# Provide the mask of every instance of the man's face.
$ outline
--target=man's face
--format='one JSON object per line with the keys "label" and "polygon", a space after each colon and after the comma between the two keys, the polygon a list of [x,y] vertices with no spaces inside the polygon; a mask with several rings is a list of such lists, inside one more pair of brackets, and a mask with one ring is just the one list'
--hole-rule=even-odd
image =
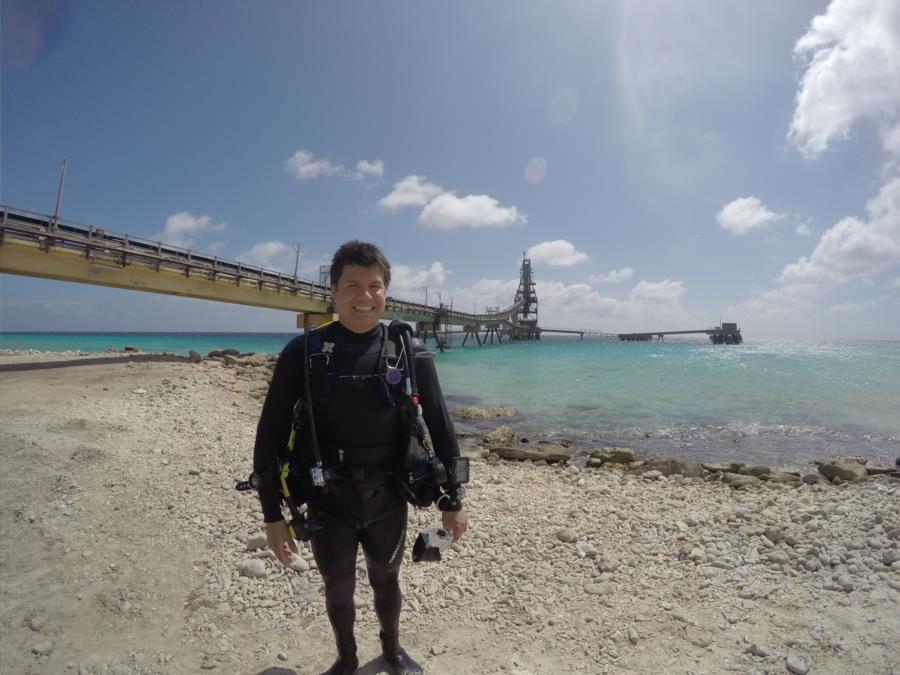
{"label": "man's face", "polygon": [[331,287],[335,307],[339,315],[339,322],[354,333],[364,333],[374,329],[378,324],[385,310],[386,290],[382,274],[376,268],[353,265],[345,265],[337,284]]}

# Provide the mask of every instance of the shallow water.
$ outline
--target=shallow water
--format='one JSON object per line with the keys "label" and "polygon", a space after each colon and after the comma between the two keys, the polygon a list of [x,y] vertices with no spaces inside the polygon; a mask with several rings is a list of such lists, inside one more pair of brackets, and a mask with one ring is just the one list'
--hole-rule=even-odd
{"label": "shallow water", "polygon": [[[863,455],[878,463],[892,463],[900,450],[900,342],[784,343],[755,341],[734,347],[698,342],[638,343],[548,338],[541,341],[458,347],[436,357],[442,385],[451,406],[465,404],[507,404],[521,412],[511,423],[527,435],[570,438],[578,445],[625,444],[642,452],[662,452],[705,459],[736,459],[802,468],[811,461],[835,454]],[[0,348],[20,349],[105,351],[108,346],[136,345],[145,351],[167,351],[184,354],[191,349],[204,353],[215,347],[231,347],[243,351],[277,352],[293,334],[214,333],[122,334],[0,334]]]}

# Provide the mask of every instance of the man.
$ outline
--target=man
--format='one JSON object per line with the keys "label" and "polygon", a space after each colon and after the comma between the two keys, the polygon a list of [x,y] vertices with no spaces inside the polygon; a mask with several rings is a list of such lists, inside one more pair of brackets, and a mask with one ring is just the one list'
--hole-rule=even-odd
{"label": "man", "polygon": [[[311,537],[312,550],[325,584],[326,608],[336,639],[338,659],[324,675],[348,675],[359,668],[354,635],[354,598],[357,546],[362,545],[379,622],[382,652],[392,674],[415,675],[423,671],[399,645],[399,618],[401,607],[399,571],[406,539],[407,505],[397,478],[386,471],[406,449],[401,413],[388,385],[387,369],[402,367],[402,358],[386,356],[387,329],[381,325],[390,279],[390,265],[376,245],[353,240],[339,247],[331,264],[331,290],[339,321],[319,328],[307,335],[293,339],[281,352],[259,422],[254,453],[254,473],[271,477],[288,442],[295,403],[304,397],[304,369],[308,369],[313,409],[312,423],[302,428],[296,440],[297,451],[307,467],[312,467],[311,451],[314,433],[329,477],[324,489],[306,480],[302,495],[315,528]],[[445,405],[431,354],[418,347],[409,362],[413,364],[424,417],[437,455],[446,467],[459,455],[453,424]],[[268,543],[280,562],[287,566],[297,547],[283,518],[277,480],[268,480],[259,490]],[[455,542],[467,530],[468,514],[462,506],[460,485],[450,482],[441,501],[443,527],[453,531]]]}

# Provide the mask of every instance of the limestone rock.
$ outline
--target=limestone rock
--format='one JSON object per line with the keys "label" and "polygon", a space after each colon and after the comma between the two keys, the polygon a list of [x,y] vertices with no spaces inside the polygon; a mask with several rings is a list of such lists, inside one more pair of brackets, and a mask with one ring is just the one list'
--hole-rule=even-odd
{"label": "limestone rock", "polygon": [[862,479],[868,475],[864,464],[865,463],[841,458],[829,458],[818,463],[818,470],[827,480],[834,481],[837,477],[843,481],[852,481]]}
{"label": "limestone rock", "polygon": [[227,354],[222,357],[226,366],[234,366],[243,362],[238,356]]}
{"label": "limestone rock", "polygon": [[268,573],[264,561],[260,559],[249,559],[240,563],[238,570],[241,576],[252,578],[259,578],[267,576]]}
{"label": "limestone rock", "polygon": [[457,419],[470,421],[471,420],[484,420],[496,418],[506,418],[513,417],[518,413],[515,408],[508,406],[486,406],[482,407],[469,406],[458,408],[454,414]]}
{"label": "limestone rock", "polygon": [[761,480],[755,476],[730,473],[723,473],[723,482],[735,489],[751,485],[759,484]]}
{"label": "limestone rock", "polygon": [[771,467],[764,465],[747,465],[740,468],[737,473],[744,475],[754,476],[762,479],[769,475],[772,471]]}
{"label": "limestone rock", "polygon": [[666,456],[648,457],[641,468],[641,472],[657,470],[664,476],[676,474],[686,477],[704,477],[704,470],[701,464],[695,461]]}
{"label": "limestone rock", "polygon": [[513,446],[517,441],[518,437],[514,430],[504,424],[488,433],[484,440],[485,445],[492,446]]}
{"label": "limestone rock", "polygon": [[253,535],[247,540],[246,547],[246,551],[253,551],[266,548],[268,546],[266,536],[265,534],[259,533]]}
{"label": "limestone rock", "polygon": [[602,463],[631,464],[637,460],[634,450],[630,448],[606,447],[591,450],[590,455],[589,465],[594,466],[598,466],[598,464],[590,464],[590,460],[599,460],[601,465]]}
{"label": "limestone rock", "polygon": [[788,671],[796,675],[806,675],[808,668],[802,659],[795,654],[787,654],[785,661],[785,665]]}
{"label": "limestone rock", "polygon": [[768,474],[767,478],[769,482],[786,484],[799,483],[801,482],[801,478],[798,474],[789,472],[777,471]]}
{"label": "limestone rock", "polygon": [[202,356],[197,352],[193,350],[189,350],[189,361],[192,363],[200,363],[202,360]]}
{"label": "limestone rock", "polygon": [[716,473],[721,472],[738,473],[740,469],[745,465],[741,462],[727,462],[725,463],[702,463],[701,466],[708,471]]}
{"label": "limestone rock", "polygon": [[574,543],[578,538],[577,532],[572,528],[562,528],[556,531],[556,535],[559,540],[568,543]]}
{"label": "limestone rock", "polygon": [[571,459],[571,450],[552,443],[540,442],[534,446],[516,447],[509,447],[495,446],[490,449],[502,458],[510,460],[525,461],[523,460],[538,461],[543,461],[548,463],[567,462]]}
{"label": "limestone rock", "polygon": [[210,358],[221,358],[227,355],[234,356],[240,356],[240,351],[233,349],[215,349],[208,352],[207,357]]}

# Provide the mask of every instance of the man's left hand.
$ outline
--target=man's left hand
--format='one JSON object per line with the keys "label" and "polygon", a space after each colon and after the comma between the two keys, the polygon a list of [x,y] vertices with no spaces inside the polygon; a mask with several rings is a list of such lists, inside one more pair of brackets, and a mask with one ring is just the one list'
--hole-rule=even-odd
{"label": "man's left hand", "polygon": [[466,531],[468,526],[468,520],[469,516],[464,506],[461,510],[453,512],[447,511],[442,512],[442,525],[444,529],[452,530],[453,534],[453,542],[456,543]]}

